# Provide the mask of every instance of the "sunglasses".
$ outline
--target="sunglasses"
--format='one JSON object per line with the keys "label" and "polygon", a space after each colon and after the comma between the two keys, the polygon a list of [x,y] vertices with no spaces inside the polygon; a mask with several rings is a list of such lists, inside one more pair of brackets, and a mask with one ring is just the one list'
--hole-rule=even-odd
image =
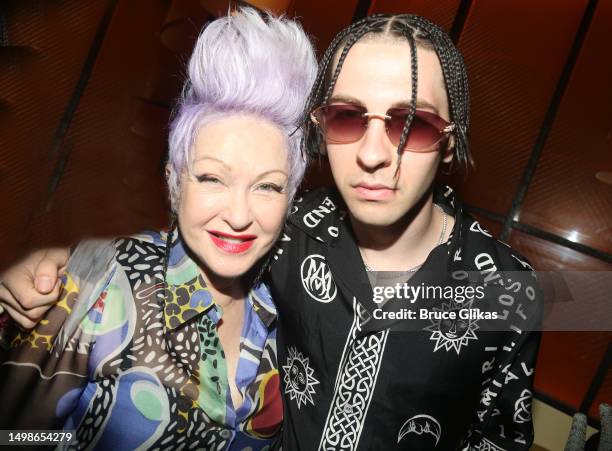
{"label": "sunglasses", "polygon": [[[410,110],[406,108],[391,108],[384,114],[368,112],[365,107],[351,104],[334,104],[319,107],[311,113],[310,118],[323,132],[328,143],[339,144],[353,143],[361,139],[365,134],[370,118],[377,118],[385,121],[386,133],[391,143],[395,146],[399,145],[400,137]],[[415,152],[429,152],[437,150],[437,145],[455,129],[455,124],[446,121],[434,113],[416,109],[405,144],[404,150]]]}

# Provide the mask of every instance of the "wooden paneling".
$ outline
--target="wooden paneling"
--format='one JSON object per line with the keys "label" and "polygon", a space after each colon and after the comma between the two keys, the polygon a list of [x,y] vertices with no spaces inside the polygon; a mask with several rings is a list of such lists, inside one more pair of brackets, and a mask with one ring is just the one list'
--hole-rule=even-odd
{"label": "wooden paneling", "polygon": [[[588,390],[612,338],[612,332],[544,332],[538,359],[535,384],[537,390],[575,409],[579,408]],[[509,244],[528,258],[534,267],[541,271],[588,271],[612,271],[612,265],[570,249],[514,230],[510,237]]]}
{"label": "wooden paneling", "polygon": [[[162,2],[138,1],[118,2],[86,89],[82,97],[63,144],[67,159],[57,189],[48,197],[45,211],[36,217],[33,233],[36,243],[70,242],[85,236],[116,235],[136,232],[146,228],[157,228],[166,224],[165,192],[161,162],[165,149],[169,109],[158,105],[170,100],[159,97],[159,84],[163,85],[168,75],[182,81],[182,62],[176,57],[171,70],[160,64],[170,62],[172,53],[163,44],[159,34],[166,17],[166,5]],[[192,33],[194,40],[199,31],[198,25],[191,23]]]}
{"label": "wooden paneling", "polygon": [[600,404],[605,403],[611,406],[612,402],[612,371],[609,367],[606,373],[602,384],[597,394],[593,403],[592,407],[589,412],[589,416],[596,418],[600,418],[599,412],[599,408]]}
{"label": "wooden paneling", "polygon": [[343,28],[351,23],[357,4],[357,0],[339,0],[331,2],[323,2],[308,0],[295,0],[293,6],[292,15],[300,21],[307,33],[311,35],[319,55],[322,55],[336,34]]}
{"label": "wooden paneling", "polygon": [[397,14],[414,14],[419,15],[428,19],[442,27],[446,32],[450,32],[460,1],[458,0],[440,0],[436,1],[424,0],[373,0],[369,13],[372,14],[376,13]]}
{"label": "wooden paneling", "polygon": [[522,208],[519,220],[608,253],[612,253],[612,181],[607,182],[597,175],[612,171],[612,61],[609,57],[610,26],[612,22],[612,4],[608,2],[599,2],[553,126]]}
{"label": "wooden paneling", "polygon": [[508,211],[550,103],[557,83],[566,61],[587,2],[583,0],[568,2],[554,2],[554,20],[551,19],[552,2],[541,3],[524,0],[497,2],[474,0],[458,44],[467,64],[472,96],[472,113],[471,144],[476,167],[471,173],[462,189],[465,201],[503,215]]}
{"label": "wooden paneling", "polygon": [[41,210],[49,179],[57,155],[52,152],[52,142],[76,85],[100,21],[109,1],[84,2],[77,0],[20,2],[12,0],[3,4],[8,47],[0,47],[0,195],[3,200],[3,211],[0,232],[0,268],[27,249],[31,217]]}
{"label": "wooden paneling", "polygon": [[544,332],[536,366],[535,389],[540,392],[576,410],[580,407],[600,364],[611,338],[611,334],[607,332]]}

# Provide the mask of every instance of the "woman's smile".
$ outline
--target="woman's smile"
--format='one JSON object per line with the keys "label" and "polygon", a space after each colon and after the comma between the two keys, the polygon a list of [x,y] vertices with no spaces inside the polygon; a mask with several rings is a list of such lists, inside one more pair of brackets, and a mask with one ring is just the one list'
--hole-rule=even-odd
{"label": "woman's smile", "polygon": [[233,254],[240,254],[249,250],[252,246],[257,238],[257,236],[250,234],[234,235],[214,230],[208,231],[213,242],[218,248],[225,252]]}

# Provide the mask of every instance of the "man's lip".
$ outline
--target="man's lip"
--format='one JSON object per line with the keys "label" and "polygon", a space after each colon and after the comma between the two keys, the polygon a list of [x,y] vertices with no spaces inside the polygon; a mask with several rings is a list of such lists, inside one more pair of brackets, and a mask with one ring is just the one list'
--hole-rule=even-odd
{"label": "man's lip", "polygon": [[386,200],[390,198],[394,195],[395,189],[383,184],[358,183],[352,186],[358,197],[364,200],[371,201],[381,201]]}
{"label": "man's lip", "polygon": [[361,182],[354,185],[352,185],[356,188],[363,188],[371,190],[377,190],[381,189],[390,190],[394,190],[394,188],[383,184],[373,184]]}

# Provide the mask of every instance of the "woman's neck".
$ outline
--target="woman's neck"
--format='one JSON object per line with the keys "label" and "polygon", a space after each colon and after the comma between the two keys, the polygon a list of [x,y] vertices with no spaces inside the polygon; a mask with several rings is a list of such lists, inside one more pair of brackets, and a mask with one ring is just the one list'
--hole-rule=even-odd
{"label": "woman's neck", "polygon": [[211,293],[214,301],[216,304],[224,309],[229,306],[236,303],[236,301],[243,301],[248,291],[244,284],[243,278],[223,278],[211,273],[207,268],[201,268],[201,273],[206,283],[208,289]]}

